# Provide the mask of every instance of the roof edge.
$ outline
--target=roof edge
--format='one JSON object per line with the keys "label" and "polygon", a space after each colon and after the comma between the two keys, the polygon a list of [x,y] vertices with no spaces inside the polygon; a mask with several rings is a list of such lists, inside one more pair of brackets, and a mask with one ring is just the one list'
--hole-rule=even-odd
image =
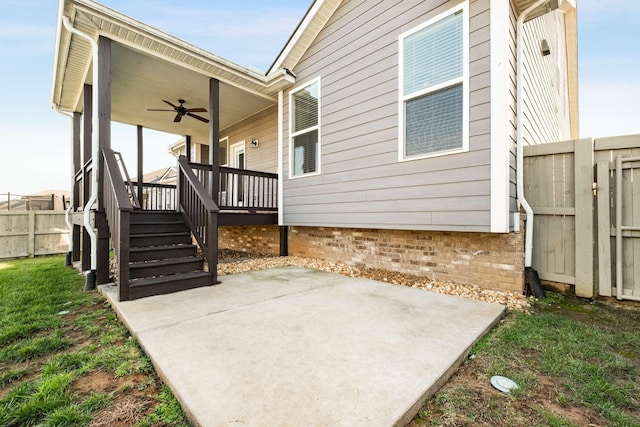
{"label": "roof edge", "polygon": [[[180,52],[218,70],[235,75],[238,81],[228,83],[238,87],[242,87],[256,94],[270,99],[275,96],[274,92],[293,83],[292,78],[285,73],[274,73],[268,77],[260,71],[256,71],[238,64],[176,37],[134,18],[92,0],[59,0],[56,27],[56,33],[51,96],[51,106],[58,109],[64,85],[66,64],[66,57],[71,41],[71,36],[62,25],[62,16],[68,16],[75,25],[75,16],[80,12],[88,18],[96,18],[119,27],[125,28],[143,37]],[[129,39],[123,39],[103,28],[98,34],[123,44],[131,48],[146,51],[144,47]],[[215,78],[217,73],[198,68],[199,72]],[[166,57],[170,61],[175,62],[175,58]]]}
{"label": "roof edge", "polygon": [[292,48],[290,46],[295,37],[299,38],[299,32],[303,25],[308,26],[308,17],[310,17],[313,9],[319,3],[321,3],[325,0],[314,0],[309,7],[300,21],[275,59],[269,68],[266,73],[267,76],[271,75],[273,70],[275,69],[276,65],[284,61],[285,52],[289,52]]}
{"label": "roof edge", "polygon": [[[317,35],[326,24],[343,0],[314,0],[307,12],[294,31],[276,59],[267,72],[267,77],[271,76],[279,69],[283,68],[291,71],[304,53],[309,47]],[[311,33],[312,38],[305,40],[303,37],[307,33]]]}

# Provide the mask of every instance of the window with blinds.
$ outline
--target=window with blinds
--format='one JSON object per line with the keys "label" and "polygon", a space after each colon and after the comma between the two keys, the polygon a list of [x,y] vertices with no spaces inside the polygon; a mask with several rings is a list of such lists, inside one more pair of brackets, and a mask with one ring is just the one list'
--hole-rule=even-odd
{"label": "window with blinds", "polygon": [[290,93],[290,123],[291,161],[291,176],[300,176],[306,174],[315,173],[319,172],[319,146],[320,142],[319,129],[320,120],[319,115],[320,110],[319,105],[320,81],[318,79],[305,86],[295,90]]}
{"label": "window with blinds", "polygon": [[465,27],[466,9],[464,5],[435,18],[420,26],[400,36],[400,133],[401,147],[403,159],[462,151],[466,149],[466,125],[467,110],[465,53],[466,47]]}

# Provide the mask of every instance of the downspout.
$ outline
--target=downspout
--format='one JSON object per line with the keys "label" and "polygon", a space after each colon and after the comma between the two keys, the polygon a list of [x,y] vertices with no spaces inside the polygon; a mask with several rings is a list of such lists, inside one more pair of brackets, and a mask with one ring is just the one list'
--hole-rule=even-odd
{"label": "downspout", "polygon": [[526,292],[527,288],[536,298],[543,298],[545,294],[536,270],[531,267],[532,263],[533,239],[533,228],[534,214],[532,209],[524,195],[524,166],[523,155],[524,137],[523,122],[524,118],[523,109],[524,78],[523,74],[524,68],[524,21],[531,11],[549,1],[547,0],[538,0],[526,9],[518,16],[516,24],[517,37],[516,38],[517,47],[516,70],[516,101],[517,105],[516,109],[517,113],[516,120],[517,146],[516,150],[517,186],[517,197],[526,214],[525,243],[525,252],[524,269]]}
{"label": "downspout", "polygon": [[97,202],[99,170],[99,128],[100,124],[99,117],[99,93],[98,86],[99,82],[98,51],[98,46],[96,41],[90,36],[73,27],[67,16],[63,16],[62,19],[63,24],[68,31],[89,42],[92,48],[93,62],[93,82],[94,88],[92,92],[94,110],[92,118],[92,173],[93,177],[90,197],[85,206],[83,212],[83,222],[91,241],[91,270],[84,272],[85,276],[85,290],[89,290],[95,288],[97,261],[97,243],[98,237],[91,223],[91,207]]}
{"label": "downspout", "polygon": [[516,100],[517,104],[516,111],[516,127],[517,137],[516,144],[517,198],[526,214],[525,245],[525,269],[530,268],[532,263],[533,237],[533,211],[524,195],[524,174],[523,147],[524,143],[523,139],[524,135],[523,128],[523,84],[524,80],[523,76],[524,44],[524,22],[527,16],[530,12],[548,1],[549,0],[539,0],[526,9],[518,16],[516,26],[517,36],[516,94]]}

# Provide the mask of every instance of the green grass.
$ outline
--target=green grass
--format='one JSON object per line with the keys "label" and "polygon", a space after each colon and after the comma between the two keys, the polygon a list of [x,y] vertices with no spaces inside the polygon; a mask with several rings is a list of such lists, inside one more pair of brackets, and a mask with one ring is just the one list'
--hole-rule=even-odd
{"label": "green grass", "polygon": [[[471,350],[473,356],[441,391],[428,402],[414,421],[416,425],[568,426],[589,424],[640,427],[640,311],[618,309],[548,293],[548,298],[536,302],[533,315],[512,312]],[[0,262],[0,417],[0,426],[82,426],[101,415],[114,413],[123,397],[143,396],[143,402],[155,401],[137,422],[138,427],[189,425],[179,403],[167,388],[160,385],[149,362],[136,342],[118,321],[114,313],[96,292],[83,292],[83,277],[65,266],[63,256]],[[491,375],[504,375],[516,381],[521,387],[509,395],[499,393],[488,386]],[[78,383],[105,374],[115,386],[104,390],[79,391]]]}
{"label": "green grass", "polygon": [[152,427],[164,423],[169,423],[177,427],[186,427],[190,426],[182,409],[179,403],[168,388],[165,386],[159,396],[161,403],[156,407],[154,411],[137,424],[136,427]]}
{"label": "green grass", "polygon": [[[477,343],[472,350],[472,358],[464,365],[465,379],[473,375],[475,387],[471,387],[468,381],[458,384],[455,379],[438,394],[419,414],[420,422],[427,425],[453,425],[470,423],[504,425],[548,425],[557,426],[572,425],[568,409],[577,409],[584,416],[596,417],[604,425],[625,426],[640,426],[640,311],[619,309],[549,293],[548,298],[536,302],[534,314],[510,312],[502,323]],[[492,375],[503,375],[512,379],[519,385],[519,389],[506,396],[486,387]]]}
{"label": "green grass", "polygon": [[[64,257],[58,256],[4,262],[0,263],[0,394],[0,426],[87,426],[97,414],[112,412],[120,396],[130,396],[140,392],[144,402],[155,399],[158,405],[152,410],[154,422],[148,425],[188,426],[179,404],[168,391],[162,390],[149,361],[97,292],[83,292],[84,278],[74,270],[64,267]],[[114,381],[110,390],[79,393],[74,387],[75,382],[88,381],[97,374],[105,374]]]}

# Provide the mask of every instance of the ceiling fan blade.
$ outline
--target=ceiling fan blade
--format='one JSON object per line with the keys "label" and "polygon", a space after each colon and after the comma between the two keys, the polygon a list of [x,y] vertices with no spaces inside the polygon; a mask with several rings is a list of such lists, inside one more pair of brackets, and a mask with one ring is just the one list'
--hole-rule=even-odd
{"label": "ceiling fan blade", "polygon": [[182,117],[182,115],[181,114],[177,114],[175,118],[174,117],[174,122],[180,122]]}
{"label": "ceiling fan blade", "polygon": [[147,111],[160,111],[173,112],[176,110],[160,109],[147,109]]}
{"label": "ceiling fan blade", "polygon": [[203,122],[208,123],[209,123],[209,120],[203,117],[193,114],[189,112],[187,112],[186,115],[187,115]]}
{"label": "ceiling fan blade", "polygon": [[198,107],[196,108],[189,108],[185,110],[188,112],[207,112],[206,108]]}
{"label": "ceiling fan blade", "polygon": [[170,102],[165,100],[162,100],[162,101],[171,106],[175,109],[175,108],[179,108]]}

